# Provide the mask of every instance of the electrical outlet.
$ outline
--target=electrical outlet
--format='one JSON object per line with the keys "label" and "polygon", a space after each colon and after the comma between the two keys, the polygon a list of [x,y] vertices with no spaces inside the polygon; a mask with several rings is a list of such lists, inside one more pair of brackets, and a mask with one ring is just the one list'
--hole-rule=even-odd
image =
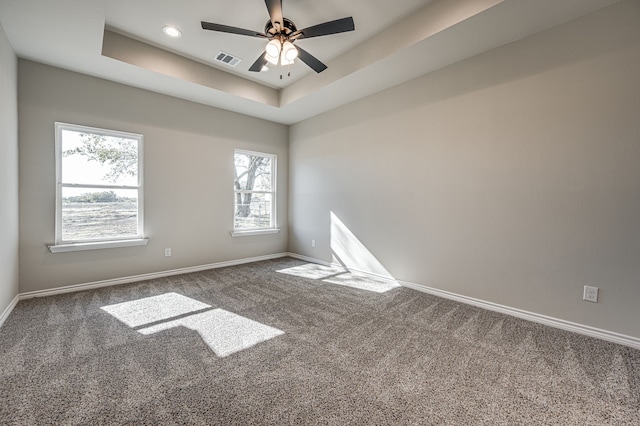
{"label": "electrical outlet", "polygon": [[316,240],[311,240],[311,247],[314,248],[316,247]]}
{"label": "electrical outlet", "polygon": [[171,257],[172,253],[171,255],[171,248],[165,248],[165,257]]}
{"label": "electrical outlet", "polygon": [[599,289],[598,287],[584,286],[583,296],[583,300],[595,303],[599,302],[598,301],[598,297]]}

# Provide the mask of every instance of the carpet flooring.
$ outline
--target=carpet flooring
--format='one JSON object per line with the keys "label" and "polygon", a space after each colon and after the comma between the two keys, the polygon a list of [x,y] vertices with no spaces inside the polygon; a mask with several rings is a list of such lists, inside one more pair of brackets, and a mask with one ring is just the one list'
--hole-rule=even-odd
{"label": "carpet flooring", "polygon": [[640,424],[640,351],[540,325],[399,287],[386,288],[384,283],[285,258],[87,291],[20,301],[0,330],[0,425],[44,425],[185,424],[204,425],[295,424],[324,425],[559,424],[563,425]]}

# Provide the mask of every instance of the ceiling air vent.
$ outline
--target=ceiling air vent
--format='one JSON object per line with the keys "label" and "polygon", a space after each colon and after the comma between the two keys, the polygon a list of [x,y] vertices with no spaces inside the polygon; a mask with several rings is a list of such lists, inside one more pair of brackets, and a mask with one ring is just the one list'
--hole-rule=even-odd
{"label": "ceiling air vent", "polygon": [[220,51],[216,56],[216,61],[221,62],[229,66],[234,67],[239,63],[241,62],[241,59],[233,56],[229,54],[222,51]]}

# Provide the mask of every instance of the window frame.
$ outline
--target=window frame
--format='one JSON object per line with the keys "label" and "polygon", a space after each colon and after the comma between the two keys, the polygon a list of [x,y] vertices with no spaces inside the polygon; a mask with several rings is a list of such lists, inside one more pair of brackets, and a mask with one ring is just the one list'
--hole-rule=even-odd
{"label": "window frame", "polygon": [[[277,233],[280,231],[277,226],[277,203],[276,199],[277,195],[277,154],[268,153],[242,149],[235,149],[233,157],[233,166],[235,169],[235,158],[237,154],[241,154],[253,156],[259,156],[271,159],[271,191],[249,190],[237,190],[233,184],[233,219],[231,235],[234,237]],[[247,193],[271,194],[271,206],[270,223],[269,227],[257,228],[236,228],[236,197],[238,193],[242,194]]]}
{"label": "window frame", "polygon": [[[60,122],[55,122],[55,154],[56,184],[55,217],[55,244],[48,247],[52,253],[61,252],[142,245],[146,245],[148,240],[144,238],[144,160],[143,156],[144,150],[144,136],[139,134]],[[137,211],[137,235],[93,238],[78,240],[64,240],[62,233],[62,194],[63,188],[83,188],[112,190],[119,189],[137,190],[138,196]],[[69,183],[62,181],[63,158],[62,147],[62,135],[64,130],[69,131],[112,137],[131,139],[136,140],[138,153],[137,166],[137,185],[93,184],[85,184],[77,182]]]}

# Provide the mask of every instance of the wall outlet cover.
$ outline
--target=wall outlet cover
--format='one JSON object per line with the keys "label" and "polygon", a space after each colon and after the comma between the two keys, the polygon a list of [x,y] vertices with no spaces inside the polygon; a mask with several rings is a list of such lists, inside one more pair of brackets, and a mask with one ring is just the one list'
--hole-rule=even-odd
{"label": "wall outlet cover", "polygon": [[584,286],[583,296],[583,300],[595,303],[597,303],[598,299],[599,288],[597,287],[588,286]]}

